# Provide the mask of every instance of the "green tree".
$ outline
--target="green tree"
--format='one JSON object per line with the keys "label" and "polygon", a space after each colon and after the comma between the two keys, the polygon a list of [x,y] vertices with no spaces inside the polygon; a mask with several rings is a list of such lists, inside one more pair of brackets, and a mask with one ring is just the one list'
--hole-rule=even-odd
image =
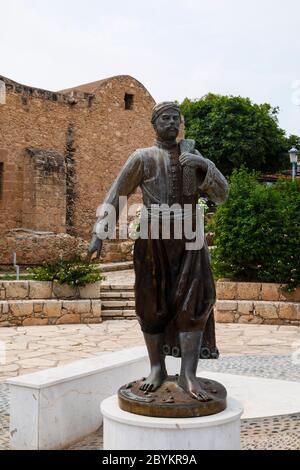
{"label": "green tree", "polygon": [[298,135],[291,134],[286,140],[287,151],[293,147],[295,146],[298,149],[300,149],[300,136],[296,136]]}
{"label": "green tree", "polygon": [[300,285],[300,254],[298,249],[300,236],[300,181],[279,181],[271,187],[258,183],[256,172],[249,173],[242,168],[239,170],[235,170],[230,178],[230,192],[229,197],[225,204],[219,206],[213,220],[213,226],[215,233],[215,243],[216,247],[212,252],[212,259],[213,269],[216,277],[228,277],[236,280],[286,283],[291,289]]}
{"label": "green tree", "polygon": [[279,108],[273,108],[267,103],[259,105],[252,103],[249,98],[208,94],[201,99],[195,100],[185,99],[181,105],[181,109],[185,119],[186,137],[194,139],[197,144],[197,148],[202,152],[204,156],[215,162],[218,167],[224,174],[229,175],[235,168],[239,168],[243,165],[248,168],[266,173],[289,168],[288,151],[288,143],[284,131],[278,125],[278,117]]}

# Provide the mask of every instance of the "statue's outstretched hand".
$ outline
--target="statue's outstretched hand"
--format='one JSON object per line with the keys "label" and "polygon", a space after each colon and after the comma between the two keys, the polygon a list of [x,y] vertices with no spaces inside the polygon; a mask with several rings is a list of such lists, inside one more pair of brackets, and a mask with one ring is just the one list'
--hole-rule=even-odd
{"label": "statue's outstretched hand", "polygon": [[93,234],[93,236],[88,249],[88,261],[91,261],[91,259],[94,253],[96,253],[96,255],[95,259],[99,259],[101,253],[103,241],[102,240],[98,238],[96,234]]}

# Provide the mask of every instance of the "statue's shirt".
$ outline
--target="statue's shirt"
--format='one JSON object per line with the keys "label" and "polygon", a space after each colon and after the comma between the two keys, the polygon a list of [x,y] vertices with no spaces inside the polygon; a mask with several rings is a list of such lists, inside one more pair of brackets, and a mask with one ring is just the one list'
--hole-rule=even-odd
{"label": "statue's shirt", "polygon": [[188,143],[190,153],[200,154],[194,147],[194,141],[181,140],[173,149],[168,149],[162,148],[156,144],[152,147],[140,149],[136,150],[129,158],[118,175],[105,199],[104,204],[110,204],[116,208],[118,214],[120,196],[130,196],[139,185],[142,190],[144,206],[149,207],[153,204],[166,204],[171,205],[175,203],[189,203],[196,204],[200,194],[205,194],[214,202],[219,203],[225,201],[228,195],[228,185],[226,180],[222,174],[210,160],[206,159],[208,169],[206,174],[197,169],[193,169],[197,185],[195,193],[185,197],[182,185],[183,178],[182,177],[183,170],[179,161],[179,157],[183,148],[186,149],[186,143]]}

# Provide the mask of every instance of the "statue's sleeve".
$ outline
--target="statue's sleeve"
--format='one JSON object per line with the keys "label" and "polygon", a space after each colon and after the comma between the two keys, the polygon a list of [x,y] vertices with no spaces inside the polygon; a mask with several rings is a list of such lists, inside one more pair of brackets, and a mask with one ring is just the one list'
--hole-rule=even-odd
{"label": "statue's sleeve", "polygon": [[[114,181],[101,206],[99,206],[97,213],[98,216],[97,221],[94,227],[94,232],[96,232],[96,225],[101,221],[110,217],[112,211],[114,210],[116,215],[116,222],[119,217],[119,209],[120,197],[123,196],[129,197],[141,183],[143,178],[143,164],[141,152],[137,151],[130,156]],[[102,214],[99,214],[99,208],[102,208]]]}
{"label": "statue's sleeve", "polygon": [[[199,183],[199,190],[207,195],[212,201],[216,203],[220,203],[225,202],[228,196],[229,191],[229,187],[228,183],[226,179],[223,175],[217,168],[213,162],[208,159],[205,159],[208,167],[205,175],[202,171],[198,173]],[[195,148],[195,154],[202,155]]]}

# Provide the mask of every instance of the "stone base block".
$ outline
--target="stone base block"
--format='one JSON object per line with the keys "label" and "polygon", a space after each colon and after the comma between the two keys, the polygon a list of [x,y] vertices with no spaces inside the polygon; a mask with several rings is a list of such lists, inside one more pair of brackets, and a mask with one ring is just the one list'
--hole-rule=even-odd
{"label": "stone base block", "polygon": [[104,450],[228,450],[240,450],[240,418],[243,412],[243,406],[236,400],[229,398],[226,410],[214,415],[197,418],[155,418],[142,416],[126,412],[119,408],[117,396],[113,396],[103,401],[100,408],[104,419]]}

